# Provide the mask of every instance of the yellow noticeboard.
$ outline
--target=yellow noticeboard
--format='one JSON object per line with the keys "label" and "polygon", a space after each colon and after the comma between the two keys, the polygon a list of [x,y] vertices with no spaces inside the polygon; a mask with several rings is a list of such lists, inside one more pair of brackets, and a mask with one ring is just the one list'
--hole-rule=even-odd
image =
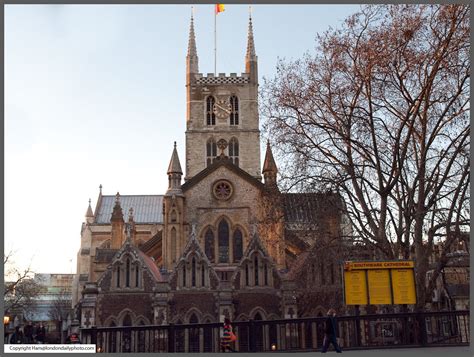
{"label": "yellow noticeboard", "polygon": [[345,293],[345,299],[347,305],[363,305],[368,304],[367,287],[365,273],[365,271],[361,270],[356,270],[352,271],[346,271],[344,275]]}
{"label": "yellow noticeboard", "polygon": [[378,270],[367,270],[368,279],[369,293],[370,304],[374,305],[383,304],[392,304],[391,290],[390,283],[390,273],[388,269],[382,269]]}
{"label": "yellow noticeboard", "polygon": [[394,304],[416,304],[416,293],[415,286],[414,273],[413,269],[392,269],[392,284],[393,290]]}

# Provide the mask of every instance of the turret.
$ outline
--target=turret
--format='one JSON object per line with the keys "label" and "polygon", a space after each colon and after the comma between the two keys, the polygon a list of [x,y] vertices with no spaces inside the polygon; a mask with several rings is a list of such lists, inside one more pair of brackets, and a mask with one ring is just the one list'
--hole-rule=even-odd
{"label": "turret", "polygon": [[271,187],[276,187],[277,177],[278,170],[274,159],[273,156],[269,141],[267,141],[267,145],[264,163],[262,171],[264,178],[264,182],[266,186]]}
{"label": "turret", "polygon": [[178,195],[182,195],[181,186],[181,178],[183,173],[181,167],[178,155],[176,146],[176,142],[174,142],[174,148],[172,154],[167,172],[169,179],[169,186],[166,195],[171,195],[173,194]]}
{"label": "turret", "polygon": [[120,249],[124,241],[124,218],[122,210],[120,203],[120,195],[117,191],[116,199],[111,218],[111,224],[112,228],[111,235],[111,249]]}
{"label": "turret", "polygon": [[91,199],[89,199],[89,204],[86,212],[85,217],[87,224],[90,224],[94,222],[94,215],[91,206]]}
{"label": "turret", "polygon": [[163,205],[164,220],[163,239],[163,260],[164,268],[170,270],[174,269],[177,261],[184,247],[184,197],[181,188],[181,178],[183,173],[180,164],[175,141],[173,151],[167,172],[169,179],[169,186],[164,198]]}

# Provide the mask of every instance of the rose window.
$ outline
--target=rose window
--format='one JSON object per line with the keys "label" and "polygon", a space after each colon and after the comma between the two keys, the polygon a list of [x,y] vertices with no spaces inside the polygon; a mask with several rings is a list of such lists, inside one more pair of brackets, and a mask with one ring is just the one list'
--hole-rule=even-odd
{"label": "rose window", "polygon": [[233,190],[232,186],[229,181],[221,180],[217,182],[216,182],[213,187],[213,193],[215,197],[216,198],[220,200],[226,200],[228,199],[232,196]]}

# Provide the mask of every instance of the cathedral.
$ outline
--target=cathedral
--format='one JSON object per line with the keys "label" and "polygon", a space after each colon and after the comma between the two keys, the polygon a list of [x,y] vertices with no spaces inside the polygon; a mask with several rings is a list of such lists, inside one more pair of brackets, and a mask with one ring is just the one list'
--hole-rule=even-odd
{"label": "cathedral", "polygon": [[77,258],[77,270],[73,286],[73,303],[82,327],[96,327],[201,323],[222,321],[226,316],[234,321],[282,319],[321,314],[336,301],[341,304],[340,266],[329,250],[321,251],[321,242],[340,240],[348,225],[341,210],[342,200],[335,193],[281,193],[278,187],[277,177],[278,169],[268,141],[264,161],[261,166],[258,100],[258,65],[251,17],[249,21],[244,74],[200,74],[193,21],[191,17],[186,67],[186,108],[185,159],[182,165],[174,143],[166,173],[170,184],[164,194],[128,195],[124,194],[104,195],[101,186],[95,210],[89,205],[81,231],[81,243]]}

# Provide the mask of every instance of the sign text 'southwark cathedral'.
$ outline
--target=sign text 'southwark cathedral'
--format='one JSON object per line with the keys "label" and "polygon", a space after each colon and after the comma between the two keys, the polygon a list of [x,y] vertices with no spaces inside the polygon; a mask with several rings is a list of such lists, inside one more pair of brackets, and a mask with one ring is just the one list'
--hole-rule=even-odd
{"label": "sign text 'southwark cathedral'", "polygon": [[268,143],[262,168],[260,160],[260,136],[257,99],[258,69],[251,18],[249,22],[247,51],[245,57],[245,73],[213,76],[199,73],[193,19],[191,19],[188,50],[186,61],[186,84],[187,100],[185,177],[175,147],[168,167],[169,187],[164,195],[104,195],[100,192],[95,210],[89,205],[82,228],[73,301],[82,327],[216,322],[228,315],[233,321],[288,318],[320,314],[328,308],[342,303],[340,267],[328,247],[321,255],[320,242],[341,240],[345,224],[340,209],[342,204],[337,195],[329,193],[280,193],[277,186],[277,167]]}

